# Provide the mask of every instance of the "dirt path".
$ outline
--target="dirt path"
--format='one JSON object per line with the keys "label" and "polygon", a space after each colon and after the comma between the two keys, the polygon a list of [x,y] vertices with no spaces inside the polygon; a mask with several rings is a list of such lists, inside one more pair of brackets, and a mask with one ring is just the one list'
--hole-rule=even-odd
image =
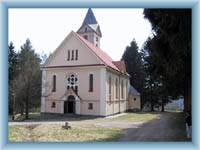
{"label": "dirt path", "polygon": [[151,121],[147,123],[142,124],[136,128],[134,126],[131,128],[125,129],[122,136],[119,140],[120,141],[185,141],[187,140],[184,135],[185,134],[183,130],[181,129],[175,129],[171,127],[171,122],[177,114],[175,113],[161,113],[158,119]]}

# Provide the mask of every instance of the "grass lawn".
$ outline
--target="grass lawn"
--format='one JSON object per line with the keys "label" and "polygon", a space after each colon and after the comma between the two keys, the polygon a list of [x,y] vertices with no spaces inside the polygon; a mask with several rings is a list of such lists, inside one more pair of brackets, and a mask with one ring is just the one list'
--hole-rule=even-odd
{"label": "grass lawn", "polygon": [[[149,121],[157,118],[158,114],[159,113],[153,112],[139,112],[131,113],[133,112],[129,112],[125,114],[117,117],[106,118],[91,116],[81,116],[77,115],[73,116],[67,116],[65,117],[67,121],[85,121],[89,120],[97,122],[102,121],[136,121],[134,122],[143,121]],[[30,112],[29,115],[29,120],[37,121],[40,120],[40,112]],[[25,115],[21,116],[22,115],[18,114],[15,117],[15,121],[25,121]],[[57,120],[59,121],[59,116],[62,120],[64,117],[62,115],[58,116],[55,116],[53,114],[49,120],[53,119],[54,121],[55,119],[55,117],[58,118]],[[11,120],[11,116],[9,116],[9,120]]]}
{"label": "grass lawn", "polygon": [[141,121],[144,122],[150,121],[157,118],[159,114],[160,113],[152,112],[137,112],[135,113],[129,112],[125,114],[120,116],[108,118],[97,117],[89,116],[75,116],[71,118],[69,117],[68,121],[81,121],[86,122],[84,121],[100,122],[105,122],[109,121],[107,122],[114,121],[126,121],[141,122]]}
{"label": "grass lawn", "polygon": [[28,141],[53,142],[59,141],[60,142],[79,142],[100,141],[115,141],[120,137],[121,133],[122,130],[117,128],[108,128],[93,126],[83,127],[79,127],[81,126],[72,127],[72,129],[67,130],[63,128],[61,124],[50,124],[46,125],[17,125],[9,126],[9,141],[12,142]]}
{"label": "grass lawn", "polygon": [[[120,136],[121,136],[123,129],[117,128],[105,127],[99,126],[95,126],[95,123],[102,122],[122,121],[127,122],[131,121],[136,122],[142,121],[147,122],[151,120],[156,119],[158,115],[158,113],[146,113],[140,112],[138,113],[128,113],[124,115],[112,118],[102,118],[96,117],[98,118],[87,116],[72,116],[67,119],[72,127],[72,129],[68,130],[67,130],[61,127],[64,123],[65,122],[58,124],[49,124],[27,125],[10,125],[9,128],[9,141],[44,141],[50,141],[54,142],[56,141],[63,142],[61,141],[68,142],[73,142],[106,141],[117,141]],[[30,114],[30,118],[39,118],[38,113],[34,114]]]}
{"label": "grass lawn", "polygon": [[155,112],[139,112],[135,113],[128,113],[125,115],[120,116],[115,118],[105,118],[105,120],[111,121],[109,120],[118,121],[132,121],[136,122],[143,121],[147,122],[145,121],[150,121],[157,118],[158,114]]}
{"label": "grass lawn", "polygon": [[[30,112],[29,115],[29,119],[36,119],[40,117],[40,112]],[[18,114],[16,114],[15,117],[15,121],[24,121],[25,119],[25,113],[24,115]],[[9,120],[12,120],[12,116],[10,114],[9,116]]]}

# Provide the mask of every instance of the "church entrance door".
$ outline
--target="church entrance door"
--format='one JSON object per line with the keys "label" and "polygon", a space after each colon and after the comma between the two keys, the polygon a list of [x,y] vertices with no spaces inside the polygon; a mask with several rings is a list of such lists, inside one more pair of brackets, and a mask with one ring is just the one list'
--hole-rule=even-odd
{"label": "church entrance door", "polygon": [[64,113],[75,113],[75,97],[71,95],[69,97],[68,95],[67,101],[64,102]]}

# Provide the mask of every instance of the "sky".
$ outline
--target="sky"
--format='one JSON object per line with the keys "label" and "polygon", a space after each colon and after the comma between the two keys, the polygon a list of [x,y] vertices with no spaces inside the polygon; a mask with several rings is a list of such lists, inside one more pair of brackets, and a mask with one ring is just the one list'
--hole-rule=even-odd
{"label": "sky", "polygon": [[[8,25],[8,42],[13,41],[16,51],[20,50],[20,46],[24,44],[27,38],[29,38],[35,51],[40,54],[46,54],[48,55],[54,51],[60,44],[64,39],[72,30],[76,32],[82,24],[82,23],[87,12],[87,8],[79,9],[72,8],[60,9],[40,9],[26,8],[22,9],[18,8],[9,8]],[[143,9],[135,9],[131,8],[121,9],[111,8],[113,9],[103,8],[95,8],[92,9],[98,23],[99,23],[102,34],[102,37],[100,41],[100,48],[111,56],[115,60],[120,60],[123,54],[126,47],[129,46],[131,41],[135,39],[140,49],[143,44],[151,33],[151,26],[148,20],[144,19],[143,14]]]}

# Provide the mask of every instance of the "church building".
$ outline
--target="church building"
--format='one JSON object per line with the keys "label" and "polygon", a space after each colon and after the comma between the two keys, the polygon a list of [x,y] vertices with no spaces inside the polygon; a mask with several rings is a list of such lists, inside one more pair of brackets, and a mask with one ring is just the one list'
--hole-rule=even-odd
{"label": "church building", "polygon": [[102,35],[99,25],[91,9],[89,8],[87,13],[81,26],[77,32],[71,31],[62,42],[55,51],[51,54],[42,67],[42,86],[41,109],[41,113],[58,113],[62,114],[67,113],[72,113],[82,115],[107,116],[123,112],[125,112],[128,108],[129,75],[126,71],[124,61],[113,61],[111,57],[102,50],[100,43]]}

